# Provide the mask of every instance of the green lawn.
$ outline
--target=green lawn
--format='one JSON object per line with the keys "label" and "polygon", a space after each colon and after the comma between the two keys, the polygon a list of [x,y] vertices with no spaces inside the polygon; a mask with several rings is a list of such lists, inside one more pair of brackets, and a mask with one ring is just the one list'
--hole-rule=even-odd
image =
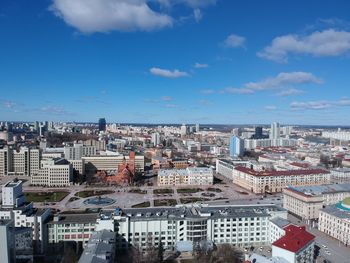
{"label": "green lawn", "polygon": [[150,202],[148,201],[145,202],[133,205],[132,208],[143,208],[150,207]]}
{"label": "green lawn", "polygon": [[132,193],[141,194],[145,194],[148,192],[146,190],[142,190],[138,188],[134,188],[136,189],[131,189],[127,192]]}
{"label": "green lawn", "polygon": [[27,201],[30,202],[58,202],[64,199],[69,193],[69,192],[60,191],[58,192],[26,192],[24,193]]}
{"label": "green lawn", "polygon": [[192,197],[188,198],[180,198],[180,202],[183,204],[193,203],[196,202],[208,201],[211,199],[205,198],[195,197]]}
{"label": "green lawn", "polygon": [[214,192],[219,192],[217,193],[222,192],[222,190],[218,188],[208,188],[207,191]]}
{"label": "green lawn", "polygon": [[160,206],[173,206],[177,205],[177,203],[175,199],[162,199],[160,200],[154,200],[154,205],[155,207]]}
{"label": "green lawn", "polygon": [[172,194],[173,192],[173,190],[171,189],[154,189],[153,192],[155,194]]}
{"label": "green lawn", "polygon": [[203,189],[199,188],[181,188],[177,189],[177,192],[180,193],[195,193],[203,191]]}
{"label": "green lawn", "polygon": [[108,190],[95,190],[97,191],[91,190],[84,190],[86,191],[81,191],[75,194],[75,196],[77,196],[83,198],[94,196],[98,196],[114,193],[114,191]]}

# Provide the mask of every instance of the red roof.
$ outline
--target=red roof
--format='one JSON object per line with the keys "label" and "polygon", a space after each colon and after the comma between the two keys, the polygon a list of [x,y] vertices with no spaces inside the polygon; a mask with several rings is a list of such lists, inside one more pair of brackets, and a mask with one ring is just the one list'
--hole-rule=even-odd
{"label": "red roof", "polygon": [[286,234],[282,237],[274,242],[272,245],[292,252],[296,253],[305,247],[311,242],[315,239],[315,236],[308,232],[306,230],[305,226],[299,227],[300,226],[290,225],[284,228]]}
{"label": "red roof", "polygon": [[310,165],[307,163],[293,162],[291,163],[290,164],[290,165],[299,167],[304,168],[308,168]]}
{"label": "red roof", "polygon": [[245,173],[255,176],[293,176],[302,175],[321,174],[327,174],[330,172],[329,171],[321,169],[294,170],[282,171],[255,171],[255,170],[240,166],[235,166],[235,170]]}

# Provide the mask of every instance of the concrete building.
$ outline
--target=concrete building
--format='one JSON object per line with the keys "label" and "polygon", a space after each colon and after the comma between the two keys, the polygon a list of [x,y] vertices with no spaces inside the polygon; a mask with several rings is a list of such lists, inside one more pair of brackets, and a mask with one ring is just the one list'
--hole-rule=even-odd
{"label": "concrete building", "polygon": [[275,122],[271,124],[270,135],[270,139],[275,140],[280,138],[280,124],[276,122]]}
{"label": "concrete building", "polygon": [[68,186],[72,184],[73,178],[73,169],[72,165],[66,159],[60,159],[51,159],[41,161],[41,168],[38,173],[33,175],[31,178],[31,184],[34,185],[53,187],[59,187]]}
{"label": "concrete building", "polygon": [[319,218],[319,211],[325,206],[335,204],[342,200],[346,197],[350,197],[350,184],[333,184],[331,185],[305,186],[294,187],[296,186],[289,186],[283,190],[283,207],[293,214],[303,219],[310,220],[314,220]]}
{"label": "concrete building", "polygon": [[[4,205],[1,206],[0,213],[0,220],[13,220],[15,228],[30,227],[32,230],[32,236],[34,243],[34,247],[39,253],[44,251],[45,245],[47,241],[46,239],[47,235],[46,228],[44,227],[51,213],[51,209],[38,209],[34,208],[33,203],[26,203],[23,197],[21,181],[16,182],[10,182],[6,184],[2,188],[2,193],[6,200]],[[14,190],[10,190],[11,187]],[[9,195],[6,197],[4,196]]]}
{"label": "concrete building", "polygon": [[188,131],[187,128],[188,127],[184,124],[183,123],[180,129],[180,134],[183,136],[187,135]]}
{"label": "concrete building", "polygon": [[[127,163],[129,160],[129,156],[119,155],[115,156],[98,156],[82,157],[85,163],[85,173],[96,173],[96,171],[107,171],[112,173],[117,171],[119,166],[123,164],[125,160]],[[138,172],[143,172],[144,170],[144,156],[142,155],[136,155],[135,158],[135,170]]]}
{"label": "concrete building", "polygon": [[184,185],[213,185],[213,172],[211,168],[200,167],[189,167],[185,169],[175,169],[167,170],[161,169],[158,173],[158,186]]}
{"label": "concrete building", "polygon": [[65,159],[70,160],[81,160],[82,157],[87,156],[95,156],[96,154],[96,147],[94,146],[87,146],[80,143],[74,143],[73,146],[65,146],[64,149],[64,155]]}
{"label": "concrete building", "polygon": [[252,192],[257,193],[269,193],[282,192],[282,189],[290,185],[294,186],[313,185],[317,185],[326,184],[330,182],[330,172],[326,170],[320,169],[299,170],[281,171],[258,171],[248,168],[240,166],[236,166],[233,172],[233,183],[234,183]]}
{"label": "concrete building", "polygon": [[242,156],[244,152],[244,140],[236,136],[231,136],[230,141],[230,157],[234,158],[240,156]]}
{"label": "concrete building", "polygon": [[106,131],[106,122],[105,118],[100,118],[98,122],[98,129],[101,133],[101,131]]}
{"label": "concrete building", "polygon": [[153,133],[152,132],[152,137],[151,141],[153,145],[154,146],[155,146],[159,145],[161,141],[160,140],[160,134],[157,132]]}
{"label": "concrete building", "polygon": [[350,197],[346,197],[343,201],[338,203],[334,205],[329,206],[320,210],[319,215],[319,220],[318,229],[328,235],[342,242],[346,246],[350,244]]}
{"label": "concrete building", "polygon": [[179,242],[199,242],[203,240],[208,240],[212,241],[216,244],[230,244],[241,247],[257,246],[270,244],[270,228],[269,219],[276,217],[287,218],[287,211],[275,205],[236,205],[216,206],[203,204],[201,205],[194,205],[163,208],[124,209],[122,213],[117,214],[114,218],[118,226],[117,245],[118,249],[126,249],[129,245],[138,246],[144,249],[149,245],[158,246],[161,241],[165,249],[174,249]]}
{"label": "concrete building", "polygon": [[40,149],[31,149],[26,147],[22,147],[19,151],[6,147],[4,149],[0,149],[0,176],[14,175],[23,176],[31,176],[38,172],[40,164]]}
{"label": "concrete building", "polygon": [[14,233],[13,221],[11,220],[0,220],[0,240],[1,240],[0,244],[0,248],[1,262],[6,263],[10,263],[15,262],[15,258]]}
{"label": "concrete building", "polygon": [[314,263],[314,254],[315,236],[310,233],[306,231],[305,227],[301,227],[293,225],[285,227],[285,235],[279,239],[272,243],[272,257],[279,257],[284,258],[287,262],[292,263]]}
{"label": "concrete building", "polygon": [[2,188],[2,208],[8,208],[19,207],[23,205],[25,201],[25,196],[23,195],[22,188],[22,181],[13,181],[5,184]]}
{"label": "concrete building", "polygon": [[350,183],[350,168],[335,168],[330,170],[331,172],[331,176],[332,182],[342,183],[346,183],[346,182]]}
{"label": "concrete building", "polygon": [[68,160],[68,161],[72,166],[73,170],[77,171],[80,175],[85,175],[85,160],[83,159],[79,160]]}
{"label": "concrete building", "polygon": [[56,243],[68,241],[82,242],[82,244],[86,244],[95,230],[96,221],[98,217],[98,213],[67,214],[60,214],[54,216],[53,220],[47,223],[48,233],[48,243]]}
{"label": "concrete building", "polygon": [[106,230],[101,230],[92,234],[78,262],[79,263],[114,263],[115,255],[115,251],[116,235],[114,232]]}

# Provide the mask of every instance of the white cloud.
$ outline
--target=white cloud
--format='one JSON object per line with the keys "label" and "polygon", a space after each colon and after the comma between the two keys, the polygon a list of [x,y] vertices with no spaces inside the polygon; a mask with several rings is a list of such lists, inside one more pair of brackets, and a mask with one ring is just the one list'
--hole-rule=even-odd
{"label": "white cloud", "polygon": [[296,101],[291,103],[290,106],[293,110],[319,110],[331,108],[336,107],[343,107],[350,106],[350,99],[344,98],[341,99],[336,101],[321,100],[319,101],[298,102]]}
{"label": "white cloud", "polygon": [[150,73],[154,75],[169,78],[175,78],[191,76],[186,72],[182,71],[180,71],[177,69],[172,70],[164,69],[154,67],[150,69]]}
{"label": "white cloud", "polygon": [[229,48],[233,48],[244,47],[245,41],[246,41],[245,37],[240,36],[238,35],[232,34],[228,36],[223,43],[223,46]]}
{"label": "white cloud", "polygon": [[171,101],[174,99],[170,96],[162,96],[160,99],[160,100],[165,101]]}
{"label": "white cloud", "polygon": [[238,88],[228,87],[230,88],[226,88],[219,91],[219,93],[223,93],[238,94],[253,94],[254,92],[253,90],[245,88]]}
{"label": "white cloud", "polygon": [[271,45],[266,47],[260,52],[256,53],[259,57],[278,62],[287,62],[289,54],[305,54],[318,57],[337,56],[344,54],[350,50],[350,32],[331,29],[321,31],[316,31],[311,34],[306,36],[294,35],[284,35],[273,39]]}
{"label": "white cloud", "polygon": [[195,9],[194,9],[193,13],[195,20],[197,23],[201,20],[203,16],[201,10],[197,8]]}
{"label": "white cloud", "polygon": [[[200,91],[205,94],[219,93],[223,94],[227,93],[236,94],[252,94],[258,91],[268,90],[275,89],[282,89],[289,86],[293,85],[308,84],[313,83],[318,84],[322,84],[323,82],[322,80],[316,77],[312,73],[304,72],[287,72],[289,73],[281,72],[277,76],[264,79],[264,80],[256,82],[249,82],[245,84],[239,88],[231,87],[218,90],[211,89],[205,90]],[[302,93],[304,91],[292,88],[291,88],[287,90],[283,90],[279,93],[277,95],[283,96],[294,95]]]}
{"label": "white cloud", "polygon": [[12,101],[3,101],[3,107],[10,109],[11,109],[17,106],[17,103],[16,103]]}
{"label": "white cloud", "polygon": [[172,26],[173,20],[169,15],[156,12],[149,7],[146,0],[61,0],[54,0],[54,1],[50,8],[55,14],[57,16],[63,19],[66,23],[84,33],[104,32],[115,31],[150,31]]}
{"label": "white cloud", "polygon": [[264,107],[265,109],[270,111],[277,110],[277,107],[272,105],[268,105]]}
{"label": "white cloud", "polygon": [[217,0],[172,0],[175,2],[183,3],[188,5],[189,6],[193,8],[202,8],[207,6],[216,4]]}
{"label": "white cloud", "polygon": [[206,68],[210,66],[208,64],[204,64],[196,62],[194,66],[194,68]]}
{"label": "white cloud", "polygon": [[301,95],[300,94],[304,93],[304,91],[299,89],[291,88],[292,89],[283,90],[280,92],[275,95],[286,97],[285,96]]}

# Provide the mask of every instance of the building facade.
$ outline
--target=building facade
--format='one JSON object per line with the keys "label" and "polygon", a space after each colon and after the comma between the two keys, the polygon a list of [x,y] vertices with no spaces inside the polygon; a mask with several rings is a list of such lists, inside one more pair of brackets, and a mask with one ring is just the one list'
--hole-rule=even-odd
{"label": "building facade", "polygon": [[283,207],[289,211],[293,214],[303,219],[310,220],[314,220],[319,218],[319,212],[324,206],[329,205],[335,204],[344,199],[345,198],[350,196],[350,184],[333,184],[331,185],[307,186],[301,186],[297,187],[289,186],[283,190]]}
{"label": "building facade", "polygon": [[212,185],[214,177],[213,176],[213,172],[211,168],[200,167],[189,167],[185,169],[176,169],[166,170],[162,169],[158,171],[158,186],[184,185]]}
{"label": "building facade", "polygon": [[258,171],[244,167],[236,166],[233,172],[233,183],[234,183],[252,192],[257,193],[269,193],[282,192],[282,189],[290,185],[294,186],[313,185],[318,185],[325,184],[330,182],[330,175],[329,171],[321,169],[298,170],[282,171]]}

